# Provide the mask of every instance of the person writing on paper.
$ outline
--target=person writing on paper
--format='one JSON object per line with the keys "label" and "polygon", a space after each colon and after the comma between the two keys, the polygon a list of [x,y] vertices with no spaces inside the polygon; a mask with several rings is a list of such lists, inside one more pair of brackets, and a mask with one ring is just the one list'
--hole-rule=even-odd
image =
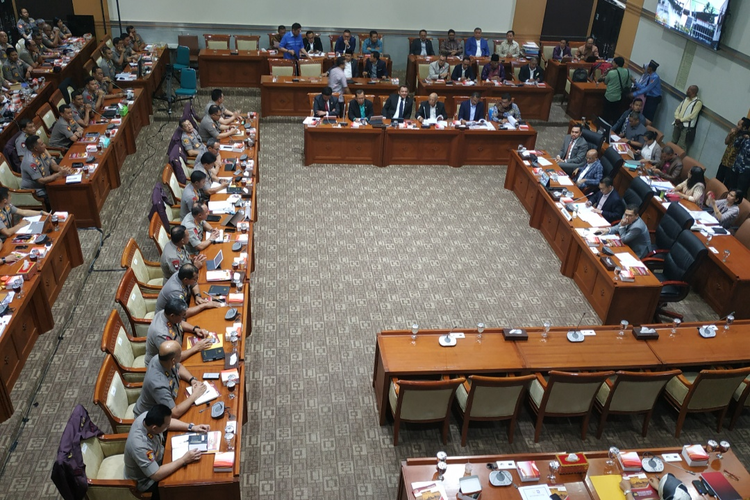
{"label": "person writing on paper", "polygon": [[206,188],[208,176],[205,170],[215,163],[216,158],[212,153],[207,153],[202,156],[202,161],[209,163],[201,164],[202,170],[195,168],[191,174],[190,181],[183,190],[181,200],[180,216],[183,218],[188,215],[195,203],[201,203],[207,200],[211,195],[225,188],[229,183],[228,179],[222,179],[219,186]]}
{"label": "person writing on paper", "polygon": [[728,193],[725,199],[716,200],[713,192],[708,192],[706,196],[706,205],[712,209],[714,217],[720,222],[721,226],[727,229],[731,228],[735,221],[739,215],[739,205],[743,202],[744,196],[742,192],[736,189],[732,189]]}
{"label": "person writing on paper", "polygon": [[204,142],[211,137],[215,139],[223,139],[231,136],[235,134],[237,130],[237,126],[224,125],[219,123],[221,116],[221,111],[219,107],[213,104],[201,121],[198,130],[201,140]]}
{"label": "person writing on paper", "polygon": [[[691,496],[684,484],[671,473],[668,473],[660,477],[656,476],[649,477],[649,483],[652,488],[658,492],[660,500],[691,500]],[[626,500],[635,500],[632,490],[631,484],[629,479],[623,478],[620,483],[620,487],[625,496]]]}
{"label": "person writing on paper", "polygon": [[587,151],[585,158],[586,165],[574,170],[571,176],[575,181],[579,189],[592,189],[598,185],[603,175],[603,167],[598,157],[598,153],[594,148]]}
{"label": "person writing on paper", "polygon": [[422,102],[419,107],[416,116],[418,121],[421,123],[425,120],[444,120],[447,116],[444,104],[440,102],[437,93],[431,93],[427,101]]}
{"label": "person writing on paper", "polygon": [[683,167],[682,160],[675,153],[671,146],[664,146],[662,149],[659,161],[655,163],[657,169],[647,169],[648,174],[673,183],[681,178],[681,172]]}
{"label": "person writing on paper", "polygon": [[470,81],[474,81],[476,77],[473,70],[470,56],[464,56],[461,64],[455,66],[451,76],[451,80],[459,82]]}
{"label": "person writing on paper", "polygon": [[649,163],[656,164],[661,160],[662,149],[656,140],[657,134],[651,130],[647,130],[643,136],[643,144],[641,149],[635,149],[634,152],[636,157],[640,157],[639,161],[642,163]]}
{"label": "person writing on paper", "polygon": [[447,56],[444,54],[440,54],[438,60],[432,62],[429,66],[429,73],[428,77],[430,80],[447,79],[450,74],[450,66],[447,61]]}
{"label": "person writing on paper", "polygon": [[519,72],[519,80],[522,82],[544,82],[544,70],[539,67],[537,58],[532,56],[529,60],[528,64],[522,66]]}
{"label": "person writing on paper", "polygon": [[369,120],[373,113],[373,102],[365,98],[365,92],[361,89],[356,89],[355,99],[349,102],[348,119],[352,121],[363,119]]}
{"label": "person writing on paper", "polygon": [[204,310],[219,307],[219,302],[201,296],[200,289],[198,285],[199,271],[193,264],[185,264],[180,268],[178,272],[172,275],[163,286],[156,300],[155,313],[163,310],[170,298],[178,298],[185,301],[189,305],[191,296],[194,299],[195,306],[187,308],[187,317],[191,317]]}
{"label": "person writing on paper", "polygon": [[151,498],[158,498],[158,483],[189,464],[200,460],[202,453],[196,449],[188,450],[186,454],[178,459],[163,465],[164,451],[164,445],[162,441],[162,434],[167,430],[195,432],[209,432],[210,426],[203,424],[199,425],[187,424],[176,419],[172,419],[170,407],[158,404],[135,419],[129,431],[124,450],[124,475],[125,479],[136,481],[138,491],[152,494]]}
{"label": "person writing on paper", "polygon": [[[25,217],[44,216],[49,215],[49,212],[23,209],[19,209],[10,202],[11,197],[8,188],[4,187],[0,187],[0,241],[4,243],[7,238],[12,236],[22,228],[28,225],[29,221],[25,219],[21,219],[15,224],[15,216]],[[2,263],[12,263],[19,259],[11,255],[2,258]]]}
{"label": "person writing on paper", "polygon": [[[147,412],[157,404],[161,404],[169,408],[173,419],[178,419],[186,413],[190,408],[206,391],[206,386],[193,376],[189,370],[180,363],[181,355],[181,346],[177,341],[170,340],[162,343],[159,348],[158,355],[153,357],[147,366],[140,395],[137,400],[133,410],[135,418]],[[185,381],[192,386],[192,394],[177,405],[176,401],[181,381]]]}
{"label": "person writing on paper", "polygon": [[498,54],[493,54],[490,59],[490,63],[485,65],[482,71],[481,78],[482,81],[489,81],[500,82],[504,80],[504,66],[499,62],[500,58]]}
{"label": "person writing on paper", "polygon": [[201,339],[189,349],[181,351],[180,361],[184,361],[193,355],[209,348],[213,345],[213,339],[208,331],[186,322],[188,306],[184,300],[176,297],[171,297],[167,301],[163,310],[156,312],[148,329],[144,362],[147,367],[152,358],[158,356],[159,347],[166,341],[175,341],[182,345],[185,331],[191,332]]}
{"label": "person writing on paper", "polygon": [[504,124],[509,122],[509,117],[512,117],[516,122],[522,119],[519,107],[512,101],[511,94],[505,93],[499,102],[497,102],[494,109],[494,113],[492,117],[492,121],[499,122]]}
{"label": "person writing on paper", "polygon": [[591,207],[593,212],[600,215],[611,223],[622,218],[624,210],[624,204],[618,193],[613,186],[612,179],[608,177],[603,177],[599,183],[599,190],[594,193],[590,196],[586,206]]}
{"label": "person writing on paper", "polygon": [[700,207],[702,207],[706,185],[704,171],[701,167],[695,166],[691,168],[688,179],[679,184],[670,192],[677,195],[681,198],[695,203]]}
{"label": "person writing on paper", "polygon": [[582,128],[580,124],[575,124],[571,127],[570,134],[565,136],[562,147],[555,159],[559,166],[570,176],[574,170],[582,166],[586,163],[585,157],[588,149],[588,145],[585,139],[581,137],[582,133]]}
{"label": "person writing on paper", "polygon": [[66,166],[59,166],[55,160],[50,156],[43,141],[36,135],[31,135],[25,142],[27,152],[24,156],[21,166],[21,189],[34,189],[37,196],[43,198],[47,211],[51,208],[45,185],[72,174],[72,170]]}
{"label": "person writing on paper", "polygon": [[458,120],[460,120],[461,124],[465,124],[468,122],[475,122],[484,119],[485,112],[484,108],[484,104],[481,100],[481,94],[478,92],[473,92],[470,99],[462,102],[459,108],[458,115]]}
{"label": "person writing on paper", "polygon": [[[187,250],[192,254],[197,254],[213,244],[216,239],[220,236],[220,232],[212,227],[206,220],[208,214],[207,207],[201,203],[197,203],[192,206],[190,213],[185,216],[182,221],[182,225],[185,226],[189,240],[186,246]],[[204,241],[205,230],[210,232],[210,238]]]}
{"label": "person writing on paper", "polygon": [[204,265],[206,258],[204,254],[192,255],[185,248],[188,242],[188,236],[185,226],[182,225],[170,226],[170,240],[164,247],[160,260],[160,266],[164,275],[163,286],[173,274],[177,273],[182,266],[186,264],[192,264],[199,269]]}
{"label": "person writing on paper", "polygon": [[629,246],[638,258],[643,258],[649,253],[651,246],[649,231],[645,223],[638,215],[639,205],[631,204],[626,207],[621,219],[620,223],[606,230],[597,230],[594,234],[600,235],[603,234],[614,234],[618,235],[623,243]]}
{"label": "person writing on paper", "polygon": [[338,110],[338,101],[332,98],[332,91],[331,87],[326,87],[322,90],[321,94],[315,97],[313,103],[313,114],[317,117],[323,117],[328,116],[337,117],[339,113]]}

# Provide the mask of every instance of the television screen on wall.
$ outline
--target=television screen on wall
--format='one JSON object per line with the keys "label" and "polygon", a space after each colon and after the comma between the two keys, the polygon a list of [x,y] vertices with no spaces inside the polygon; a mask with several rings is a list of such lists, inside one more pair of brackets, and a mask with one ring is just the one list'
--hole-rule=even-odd
{"label": "television screen on wall", "polygon": [[722,29],[727,13],[728,0],[658,0],[655,18],[656,22],[697,42],[716,50],[718,49]]}

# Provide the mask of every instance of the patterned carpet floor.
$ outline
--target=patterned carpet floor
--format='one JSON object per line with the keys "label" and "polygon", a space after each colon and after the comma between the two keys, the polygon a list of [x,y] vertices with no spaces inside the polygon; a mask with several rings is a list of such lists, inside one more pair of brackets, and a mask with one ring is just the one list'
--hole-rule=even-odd
{"label": "patterned carpet floor", "polygon": [[[601,441],[595,438],[593,418],[586,441],[579,440],[579,419],[548,419],[539,444],[533,443],[533,421],[524,407],[512,446],[507,443],[505,424],[472,425],[467,446],[461,448],[459,423],[452,421],[448,445],[442,445],[438,426],[402,426],[399,447],[392,447],[392,425],[378,426],[371,381],[376,332],[383,329],[404,328],[415,320],[424,328],[476,325],[538,325],[547,318],[557,325],[575,323],[585,311],[586,323],[597,324],[597,316],[573,282],[559,274],[559,262],[539,231],[528,227],[529,218],[512,193],[503,189],[505,166],[404,166],[383,168],[341,165],[303,166],[303,128],[297,119],[264,119],[261,125],[259,220],[255,227],[257,261],[251,287],[255,321],[246,356],[249,419],[244,432],[241,486],[244,499],[395,498],[400,461],[408,457],[433,455],[439,450],[456,455],[544,451],[673,446],[719,437],[730,441],[745,465],[750,465],[749,415],[745,415],[733,432],[716,433],[713,415],[689,416],[680,439],[674,439],[675,412],[659,402],[647,438],[640,437],[640,419],[612,417]],[[75,403],[83,403],[103,430],[110,431],[104,415],[92,402],[94,384],[103,356],[99,349],[102,328],[114,304],[114,292],[122,274],[118,261],[127,239],[134,236],[149,260],[158,256],[147,236],[147,214],[151,187],[160,178],[166,146],[177,120],[159,111],[138,138],[138,152],[128,158],[122,170],[123,186],[110,194],[102,212],[103,232],[79,230],[86,263],[72,272],[54,308],[56,328],[39,339],[11,396],[17,412],[0,426],[0,499],[59,498],[49,476],[62,429]],[[567,118],[556,100],[550,123],[538,123],[538,147],[556,151],[567,128]],[[715,320],[715,314],[695,293],[676,308],[690,320]],[[260,110],[258,91],[226,91],[230,109]],[[207,100],[206,91],[200,91],[199,110]]]}

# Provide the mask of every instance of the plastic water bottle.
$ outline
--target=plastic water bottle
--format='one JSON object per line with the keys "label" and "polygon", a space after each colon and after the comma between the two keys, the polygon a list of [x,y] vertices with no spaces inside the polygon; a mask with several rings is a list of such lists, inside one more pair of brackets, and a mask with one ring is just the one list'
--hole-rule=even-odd
{"label": "plastic water bottle", "polygon": [[489,109],[488,114],[489,121],[492,122],[494,121],[495,113],[496,113],[495,108],[494,106]]}

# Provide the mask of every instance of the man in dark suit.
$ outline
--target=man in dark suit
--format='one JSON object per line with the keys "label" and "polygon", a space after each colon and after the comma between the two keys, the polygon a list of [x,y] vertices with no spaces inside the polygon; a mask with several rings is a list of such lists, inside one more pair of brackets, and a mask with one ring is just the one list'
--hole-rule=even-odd
{"label": "man in dark suit", "polygon": [[475,80],[476,76],[473,71],[471,59],[469,56],[464,56],[461,64],[455,66],[451,76],[451,80],[458,81]]}
{"label": "man in dark suit", "polygon": [[371,100],[366,99],[364,90],[358,89],[356,92],[355,99],[349,102],[348,118],[352,121],[363,118],[369,120],[373,113],[373,104]]}
{"label": "man in dark suit", "polygon": [[447,117],[446,110],[444,104],[440,102],[437,93],[431,93],[427,101],[422,102],[419,107],[416,115],[417,119],[420,123],[427,119],[446,119]]}
{"label": "man in dark suit", "polygon": [[608,177],[603,177],[599,183],[599,190],[591,195],[586,205],[592,207],[592,211],[604,217],[608,222],[612,223],[617,220],[621,220],[625,207],[624,203],[618,193],[614,188],[612,184],[612,179]]}
{"label": "man in dark suit", "polygon": [[355,78],[359,78],[359,59],[354,58],[352,49],[347,49],[344,53],[345,64],[343,69],[347,79]]}
{"label": "man in dark suit", "polygon": [[367,77],[380,79],[388,77],[386,63],[380,59],[380,53],[377,51],[372,51],[370,58],[367,58],[364,69],[363,76]]}
{"label": "man in dark suit", "polygon": [[337,40],[334,47],[334,51],[338,54],[343,54],[347,49],[351,49],[353,53],[356,49],[356,38],[352,37],[350,30],[346,29],[343,33]]}
{"label": "man in dark suit", "polygon": [[313,115],[316,117],[332,116],[334,117],[338,116],[338,101],[332,97],[332,88],[327,86],[322,90],[321,94],[315,97],[313,103]]}
{"label": "man in dark suit", "polygon": [[478,121],[485,118],[485,114],[484,104],[481,100],[481,94],[478,92],[473,92],[469,100],[462,102],[459,108],[458,117],[462,124],[471,121]]}
{"label": "man in dark suit", "polygon": [[521,67],[519,74],[519,82],[525,82],[530,80],[536,82],[544,82],[544,71],[538,66],[538,62],[536,57],[529,57],[529,63]]}
{"label": "man in dark suit", "polygon": [[306,38],[304,42],[304,46],[305,50],[309,53],[314,52],[323,52],[322,42],[319,37],[317,37],[313,31],[306,31]]}
{"label": "man in dark suit", "polygon": [[433,48],[432,41],[427,39],[427,34],[426,30],[421,30],[419,33],[419,38],[414,40],[413,41],[410,48],[410,54],[413,55],[431,56],[435,55]]}
{"label": "man in dark suit", "polygon": [[555,159],[560,167],[570,176],[575,170],[586,165],[586,154],[588,150],[588,145],[585,139],[581,137],[582,133],[582,129],[580,125],[572,125],[570,134],[565,136],[562,148]]}
{"label": "man in dark suit", "polygon": [[388,119],[409,119],[412,114],[413,99],[408,96],[408,87],[405,85],[401,85],[398,94],[391,94],[384,104],[382,112],[384,117]]}

